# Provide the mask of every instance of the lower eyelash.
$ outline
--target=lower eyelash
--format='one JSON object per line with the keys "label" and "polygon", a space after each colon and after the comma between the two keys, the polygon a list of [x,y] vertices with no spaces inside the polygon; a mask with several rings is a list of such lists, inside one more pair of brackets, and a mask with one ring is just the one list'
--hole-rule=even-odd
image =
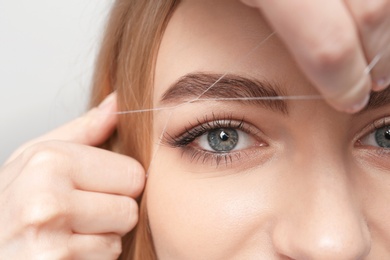
{"label": "lower eyelash", "polygon": [[206,115],[201,122],[199,119],[196,126],[190,124],[190,126],[185,128],[184,132],[178,135],[174,136],[167,133],[164,134],[162,142],[173,148],[180,148],[182,151],[182,156],[188,156],[192,162],[200,162],[204,164],[209,162],[214,163],[218,166],[223,163],[227,166],[240,159],[245,151],[234,151],[227,153],[221,153],[208,151],[197,148],[191,145],[196,139],[210,131],[220,128],[231,128],[240,130],[248,134],[253,134],[253,132],[244,122],[244,118],[238,121],[233,119],[231,115],[220,117],[226,119],[218,119],[213,113],[212,120],[209,120]]}
{"label": "lower eyelash", "polygon": [[228,153],[214,153],[198,149],[191,147],[187,147],[182,150],[182,155],[189,156],[192,163],[193,162],[200,162],[201,160],[202,164],[205,164],[211,162],[211,163],[215,162],[217,168],[221,163],[223,163],[227,166],[231,164],[235,161],[240,159],[242,155],[243,151],[240,151]]}
{"label": "lower eyelash", "polygon": [[361,140],[366,137],[366,136],[383,127],[390,126],[390,117],[386,117],[376,120],[367,126],[363,128],[359,135],[360,137],[354,142],[359,146],[363,145],[362,144]]}

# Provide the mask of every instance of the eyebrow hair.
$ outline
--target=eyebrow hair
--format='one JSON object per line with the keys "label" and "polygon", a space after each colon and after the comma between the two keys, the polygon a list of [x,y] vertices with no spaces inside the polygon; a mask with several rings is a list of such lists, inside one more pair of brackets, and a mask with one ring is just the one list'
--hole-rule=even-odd
{"label": "eyebrow hair", "polygon": [[366,111],[375,109],[390,104],[390,87],[386,88],[386,89],[379,92],[371,92],[370,99],[368,105],[361,111],[358,113],[366,112]]}
{"label": "eyebrow hair", "polygon": [[[260,81],[256,79],[248,78],[233,74],[221,75],[223,74],[203,73],[191,73],[182,77],[169,88],[163,95],[161,99],[161,103],[181,103],[190,101],[199,97],[203,99],[219,99],[223,100],[225,99],[242,98],[242,100],[234,100],[234,102],[250,104],[255,104],[284,114],[288,113],[286,101],[280,100],[276,98],[283,95],[277,83],[268,81]],[[272,97],[275,99],[269,100],[258,100],[252,99],[250,98],[262,97],[267,98]]]}

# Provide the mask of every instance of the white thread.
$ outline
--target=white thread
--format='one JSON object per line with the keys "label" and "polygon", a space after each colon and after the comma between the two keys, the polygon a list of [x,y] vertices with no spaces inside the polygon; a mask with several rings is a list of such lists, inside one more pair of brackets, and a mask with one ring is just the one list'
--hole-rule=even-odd
{"label": "white thread", "polygon": [[[150,112],[175,109],[181,106],[198,101],[235,101],[246,100],[250,101],[261,100],[312,100],[326,99],[324,96],[316,95],[308,95],[286,96],[264,97],[259,97],[237,98],[212,98],[206,99],[200,98],[212,88],[221,80],[234,68],[239,65],[236,65],[231,69],[227,71],[196,98],[186,101],[180,104],[174,106],[164,107],[160,107],[147,109],[131,110],[115,112],[113,114],[121,115],[126,114],[139,113]],[[382,58],[384,53],[382,51],[375,56],[365,69],[363,75],[369,74]],[[235,64],[239,64],[262,45],[269,39],[277,33],[273,32],[264,39],[252,49],[242,58]]]}
{"label": "white thread", "polygon": [[[314,100],[325,99],[325,96],[315,95],[308,95],[286,96],[264,97],[259,97],[237,98],[218,98],[202,99],[201,97],[217,84],[221,80],[229,73],[231,69],[227,71],[196,98],[189,100],[177,105],[173,106],[165,107],[161,107],[146,109],[132,110],[122,111],[111,113],[118,115],[149,112],[175,109],[186,104],[193,103],[197,101],[233,101],[246,100],[250,101],[261,100],[308,100],[312,99]],[[379,52],[371,61],[364,70],[363,75],[368,75],[383,57],[383,52]],[[257,49],[276,33],[273,32],[269,35],[245,55],[238,63],[239,64],[248,57],[251,53]]]}
{"label": "white thread", "polygon": [[154,162],[158,152],[161,146],[162,141],[165,133],[166,133],[166,129],[173,113],[171,110],[170,112],[167,119],[160,136],[159,139],[159,143],[158,141],[157,147],[152,157],[148,168],[145,175],[146,177],[146,179],[149,175],[150,170]]}
{"label": "white thread", "polygon": [[[275,34],[277,33],[273,32],[265,38],[238,61],[235,66],[228,70],[218,79],[197,97],[174,106],[135,110],[121,111],[113,113],[119,115],[137,113],[149,112],[167,110],[172,110],[191,103],[206,101],[238,101],[275,100],[320,100],[326,97],[319,95],[305,95],[285,96],[263,97],[253,97],[231,98],[200,98],[212,88],[221,80],[234,68],[240,64],[252,53],[256,50]],[[154,152],[152,157],[148,168],[146,173],[146,177],[148,177],[152,166],[158,153],[168,125],[170,121],[173,111],[170,112],[164,126],[159,139],[156,150]],[[369,74],[374,67],[376,66],[383,56],[383,53],[378,53],[368,65],[365,69],[363,74]]]}
{"label": "white thread", "polygon": [[[146,178],[148,178],[149,174],[150,171],[152,167],[158,152],[161,146],[164,135],[166,133],[166,129],[173,113],[171,110],[169,114],[163,129],[160,135],[159,141],[158,142],[157,147],[152,157],[148,168],[146,174]],[[224,77],[229,73],[228,69],[218,80],[211,85],[202,93],[196,98],[192,100],[187,101],[175,106],[171,107],[170,108],[173,109],[177,108],[186,104],[192,103],[197,101],[208,91],[213,87]],[[275,34],[275,32],[273,32],[269,35],[258,44],[251,50],[241,59],[235,64],[239,64],[244,60],[254,51],[258,48]],[[154,111],[169,109],[169,108],[157,108],[149,109],[147,110]]]}
{"label": "white thread", "polygon": [[273,32],[272,32],[265,38],[247,53],[240,59],[236,62],[236,66],[232,66],[230,70],[228,70],[218,79],[205,90],[197,97],[191,100],[187,101],[175,106],[146,109],[123,111],[112,113],[115,114],[121,114],[138,113],[156,111],[174,109],[186,104],[195,102],[195,101],[201,97],[206,93],[212,88],[229,73],[232,69],[236,67],[244,61],[251,54],[255,51],[261,46],[269,39],[277,33]]}
{"label": "white thread", "polygon": [[379,51],[377,55],[375,55],[375,56],[370,63],[369,63],[364,72],[367,74],[369,74],[372,70],[378,63],[383,57],[385,53],[389,51],[389,45],[386,45],[383,49]]}
{"label": "white thread", "polygon": [[[200,98],[212,88],[229,73],[232,69],[236,67],[240,64],[255,51],[273,36],[277,33],[273,32],[270,34],[245,55],[240,59],[237,61],[236,66],[232,66],[232,68],[231,69],[226,71],[221,77],[212,84],[196,98],[193,100],[192,101],[192,102]],[[191,101],[190,102],[191,104]]]}
{"label": "white thread", "polygon": [[264,101],[270,100],[268,101],[277,100],[313,100],[324,99],[323,96],[319,95],[299,95],[295,96],[283,96],[263,97],[252,97],[232,98],[200,98],[192,102],[203,101],[247,101],[266,100]]}
{"label": "white thread", "polygon": [[271,100],[269,101],[276,100],[317,100],[324,99],[324,97],[320,95],[299,95],[295,96],[275,96],[269,97],[271,96],[265,97],[245,97],[239,98],[241,97],[233,98],[197,98],[189,100],[174,106],[162,107],[153,108],[149,109],[134,110],[115,112],[111,114],[116,114],[121,115],[126,114],[139,113],[159,111],[168,110],[172,110],[188,104],[205,101],[248,101],[265,100],[263,101]]}
{"label": "white thread", "polygon": [[364,71],[365,74],[368,75],[381,59],[383,56],[383,52],[381,52],[377,54],[373,59],[367,66]]}

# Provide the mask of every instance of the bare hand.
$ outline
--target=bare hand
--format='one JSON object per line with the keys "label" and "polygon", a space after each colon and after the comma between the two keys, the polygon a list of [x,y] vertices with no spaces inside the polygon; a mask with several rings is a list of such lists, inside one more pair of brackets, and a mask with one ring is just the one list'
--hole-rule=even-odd
{"label": "bare hand", "polygon": [[[390,83],[390,0],[335,0],[321,1],[303,0],[281,1],[241,0],[245,4],[259,8],[288,48],[306,75],[330,104],[338,110],[354,113],[364,107],[367,103],[371,89],[378,91],[387,87]],[[365,69],[375,58],[381,58],[369,75]]]}
{"label": "bare hand", "polygon": [[145,181],[144,170],[138,162],[131,158],[93,147],[102,143],[107,139],[115,128],[117,119],[113,113],[116,109],[115,95],[111,95],[103,105],[90,111],[82,117],[42,137],[27,144],[16,152],[0,170],[0,259],[116,259],[121,251],[121,236],[131,230],[138,221],[138,208],[135,199],[141,192]]}

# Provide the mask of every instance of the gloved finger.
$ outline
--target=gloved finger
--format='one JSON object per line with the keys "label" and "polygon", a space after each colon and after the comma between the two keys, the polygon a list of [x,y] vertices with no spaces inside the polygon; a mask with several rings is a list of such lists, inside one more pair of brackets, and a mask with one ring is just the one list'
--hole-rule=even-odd
{"label": "gloved finger", "polygon": [[379,91],[389,86],[390,82],[390,4],[390,0],[377,0],[373,1],[359,0],[346,0],[346,4],[350,11],[357,25],[367,60],[373,64],[371,73],[374,84],[372,89]]}
{"label": "gloved finger", "polygon": [[283,1],[279,0],[271,1],[249,0],[241,0],[245,3],[259,8],[279,36],[284,42],[307,77],[331,105],[340,111],[353,112],[361,110],[368,102],[371,89],[371,79],[369,74],[365,72],[367,65],[365,56],[354,20],[344,2],[339,0],[318,1],[306,0]]}

